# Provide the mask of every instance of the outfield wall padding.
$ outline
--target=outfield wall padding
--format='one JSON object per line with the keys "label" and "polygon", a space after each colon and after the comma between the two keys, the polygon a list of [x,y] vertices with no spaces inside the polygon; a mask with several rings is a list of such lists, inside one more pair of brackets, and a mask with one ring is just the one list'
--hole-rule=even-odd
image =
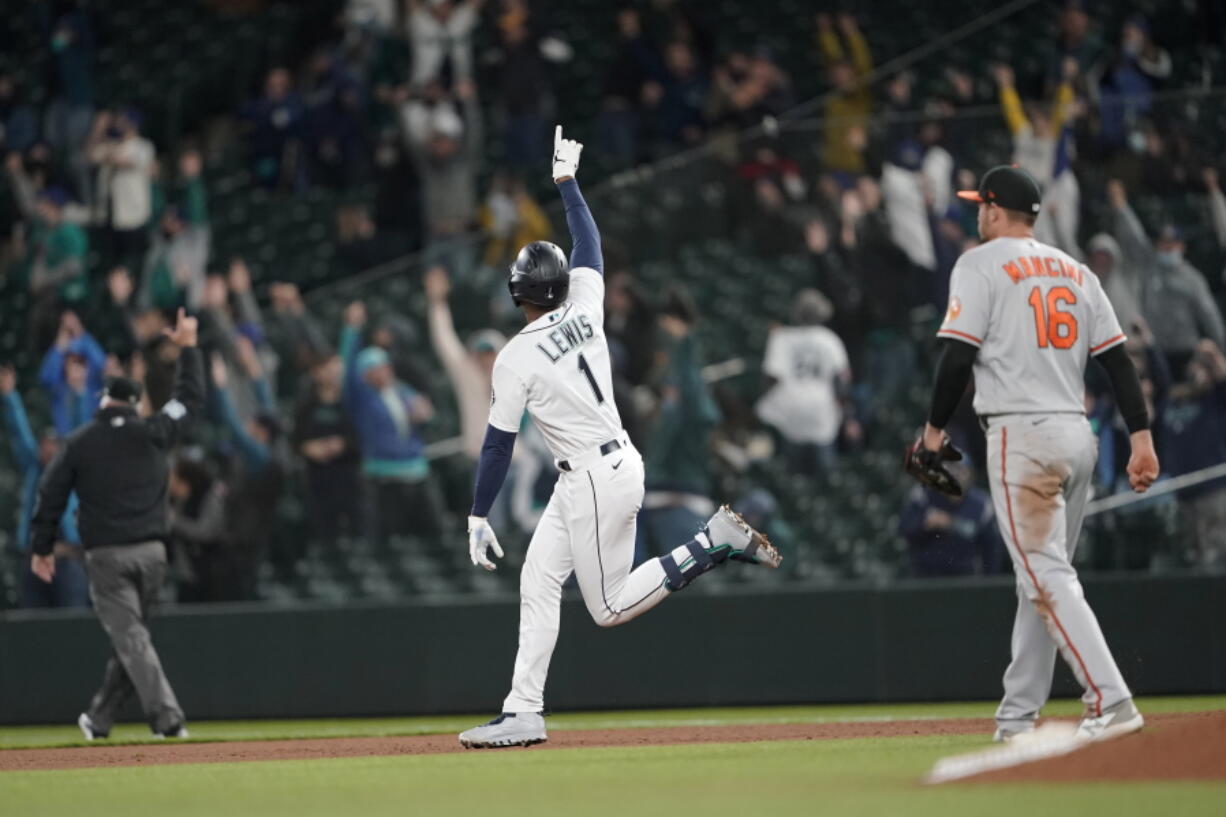
{"label": "outfield wall padding", "polygon": [[[794,586],[706,595],[686,591],[624,627],[602,630],[593,623],[580,600],[568,597],[546,695],[552,710],[870,701],[989,699],[999,696],[1016,598],[1010,581],[904,582],[881,588],[850,586],[819,588]],[[153,622],[154,640],[188,717],[194,719],[396,715],[497,711],[506,692],[516,647],[518,612],[515,597],[437,599],[384,604],[222,605],[165,608]],[[1139,695],[1226,692],[1226,576],[1088,577],[1083,583],[1127,679]],[[99,683],[109,645],[90,613],[15,611],[0,615],[0,724],[72,722]],[[1057,670],[1056,694],[1077,694],[1070,673]]]}

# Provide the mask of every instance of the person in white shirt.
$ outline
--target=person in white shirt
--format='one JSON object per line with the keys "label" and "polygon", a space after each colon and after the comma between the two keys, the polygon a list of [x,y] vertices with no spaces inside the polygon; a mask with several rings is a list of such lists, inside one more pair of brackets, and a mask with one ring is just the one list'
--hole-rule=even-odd
{"label": "person in white shirt", "polygon": [[453,81],[471,80],[473,76],[472,33],[479,21],[479,10],[485,0],[409,0],[408,29],[413,55],[411,84],[419,89],[437,78],[445,62],[450,62]]}
{"label": "person in white shirt", "polygon": [[116,114],[104,111],[96,117],[87,148],[88,160],[98,168],[94,209],[95,222],[107,227],[108,248],[111,264],[137,268],[143,255],[147,230],[152,214],[152,181],[155,169],[156,152],[152,143],[140,135],[140,115],[133,109]]}
{"label": "person in white shirt", "polygon": [[844,408],[850,393],[851,373],[847,351],[841,339],[825,325],[834,313],[829,300],[817,290],[805,289],[797,293],[793,304],[792,325],[775,328],[768,338],[762,371],[773,383],[756,405],[757,416],[777,431],[787,444],[793,465],[799,471],[808,474],[827,469],[834,464],[837,440],[844,423]]}

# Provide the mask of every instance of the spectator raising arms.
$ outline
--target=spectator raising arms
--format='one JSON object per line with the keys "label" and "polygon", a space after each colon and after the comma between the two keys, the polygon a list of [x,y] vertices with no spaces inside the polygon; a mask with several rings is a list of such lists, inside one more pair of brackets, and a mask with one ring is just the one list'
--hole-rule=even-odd
{"label": "spectator raising arms", "polygon": [[343,400],[345,408],[357,429],[363,457],[363,469],[372,493],[374,534],[381,541],[392,535],[417,534],[432,535],[442,532],[441,501],[431,475],[419,426],[433,418],[434,410],[429,400],[396,378],[387,351],[373,345],[359,351],[360,337],[367,318],[365,305],[355,301],[346,308],[339,347],[344,366]]}
{"label": "spectator raising arms", "polygon": [[1046,110],[1040,105],[1024,106],[1015,86],[1013,69],[999,64],[994,70],[1003,114],[1014,143],[1013,162],[1033,175],[1044,192],[1041,214],[1034,230],[1040,240],[1066,247],[1076,239],[1079,224],[1080,192],[1069,164],[1069,150],[1066,140],[1066,127],[1070,119],[1074,103],[1073,83],[1077,76],[1077,60],[1068,56],[1063,62],[1060,80],[1050,110]]}
{"label": "spectator raising arms", "polygon": [[142,308],[156,308],[170,312],[182,305],[194,311],[201,307],[211,240],[204,187],[201,177],[201,157],[197,151],[186,151],[179,158],[179,186],[175,200],[164,209],[144,260],[141,292],[139,302]]}
{"label": "spectator raising arms", "polygon": [[466,350],[456,333],[449,304],[450,282],[445,269],[437,266],[427,270],[424,280],[425,290],[428,303],[427,314],[431,342],[434,352],[446,371],[460,409],[460,422],[466,456],[475,463],[481,451],[486,429],[493,365],[498,352],[505,343],[505,338],[494,329],[483,330],[473,335]]}
{"label": "spectator raising arms", "polygon": [[27,264],[29,287],[34,301],[30,316],[31,338],[38,352],[46,347],[54,331],[60,307],[81,305],[88,298],[89,289],[86,259],[88,240],[82,228],[64,218],[68,197],[61,188],[51,187],[44,190],[40,196],[31,222],[32,234],[28,242]]}
{"label": "spectator raising arms", "polygon": [[44,356],[39,375],[40,381],[49,398],[53,423],[57,434],[65,436],[90,419],[98,405],[98,398],[102,390],[106,358],[106,353],[94,338],[84,329],[78,316],[73,311],[65,311],[61,318],[60,329],[53,344]]}
{"label": "spectator raising arms", "polygon": [[[236,585],[228,589],[230,599],[253,599],[257,597],[258,565],[275,541],[276,519],[275,509],[280,497],[284,470],[276,445],[281,432],[268,385],[251,344],[240,338],[240,358],[260,400],[261,408],[251,420],[245,423],[240,419],[228,389],[228,370],[222,357],[216,354],[212,360],[213,393],[217,412],[239,455],[231,458],[232,470],[228,481],[233,487],[226,512],[229,519],[229,536],[236,568],[232,572]],[[278,567],[287,568],[294,558],[274,549],[273,555]]]}
{"label": "spectator raising arms", "polygon": [[[21,477],[21,502],[16,531],[16,549],[25,554],[29,553],[31,523],[33,516],[39,480],[45,468],[60,448],[60,438],[49,429],[38,441],[32,432],[17,385],[17,375],[11,367],[0,366],[0,401],[13,458]],[[76,522],[77,498],[74,492],[70,497],[61,518],[53,552],[56,566],[52,582],[48,583],[39,580],[29,568],[29,564],[23,564],[21,604],[25,607],[88,607],[88,585]]]}
{"label": "spectator raising arms", "polygon": [[1167,356],[1173,373],[1181,373],[1203,339],[1211,340],[1220,348],[1226,347],[1226,328],[1204,276],[1184,258],[1183,232],[1173,224],[1163,225],[1156,241],[1151,242],[1139,219],[1129,205],[1123,184],[1114,180],[1108,183],[1107,197],[1114,214],[1115,232],[1127,264],[1137,271],[1140,279],[1139,292],[1142,312],[1160,347]]}
{"label": "spectator raising arms", "polygon": [[833,88],[825,109],[826,127],[822,154],[825,167],[829,171],[852,174],[864,172],[865,133],[872,104],[872,96],[866,77],[874,69],[868,45],[853,16],[846,13],[837,16],[837,26],[824,11],[816,16],[818,46]]}
{"label": "spectator raising arms", "polygon": [[426,118],[426,127],[419,132],[409,131],[410,148],[422,185],[422,199],[426,230],[425,247],[432,261],[445,264],[453,275],[467,275],[472,265],[472,241],[468,233],[477,210],[476,181],[483,141],[481,112],[472,81],[457,84],[456,95],[462,107],[463,118],[449,105],[439,106]]}

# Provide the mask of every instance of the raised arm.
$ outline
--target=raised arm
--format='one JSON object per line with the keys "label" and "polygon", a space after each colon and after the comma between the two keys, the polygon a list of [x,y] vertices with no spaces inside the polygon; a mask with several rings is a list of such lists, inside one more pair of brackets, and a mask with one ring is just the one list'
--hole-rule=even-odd
{"label": "raised arm", "polygon": [[255,439],[247,430],[238,415],[228,390],[228,375],[225,363],[220,356],[214,356],[212,363],[214,387],[213,393],[215,397],[217,410],[224,425],[230,432],[248,465],[257,468],[263,467],[270,460],[270,453],[267,446]]}
{"label": "raised arm", "polygon": [[10,367],[0,367],[0,401],[3,405],[4,418],[14,458],[23,470],[38,465],[37,443],[28,421],[22,400],[16,388],[16,372]]}
{"label": "raised arm", "polygon": [[453,317],[449,305],[450,282],[446,270],[440,266],[435,266],[426,271],[423,282],[428,305],[427,310],[427,318],[431,343],[435,354],[443,365],[453,383],[467,375],[464,366],[466,355],[464,347],[454,327]]}
{"label": "raised arm", "polygon": [[175,328],[165,330],[166,337],[181,348],[177,367],[175,384],[171,398],[162,409],[147,421],[156,443],[168,448],[180,441],[188,428],[201,415],[204,404],[205,383],[203,363],[200,351],[196,348],[197,336],[197,319],[186,315],[185,310],[180,308]]}
{"label": "raised arm", "polygon": [[1014,84],[1014,73],[1008,65],[999,65],[994,68],[993,74],[998,86],[999,101],[1006,124],[1011,134],[1015,135],[1022,131],[1030,128],[1030,124],[1025,114],[1021,100]]}
{"label": "raised arm", "polygon": [[599,232],[589,209],[579,189],[577,181],[572,178],[558,183],[558,187],[563,199],[568,227],[572,237],[571,268],[585,267],[593,269],[603,274],[603,259]]}
{"label": "raised arm", "polygon": [[555,131],[555,146],[553,160],[553,176],[563,200],[568,227],[572,237],[571,268],[586,267],[603,274],[603,261],[600,236],[593,218],[575,178],[583,145],[576,141],[563,138],[560,124]]}
{"label": "raised arm", "polygon": [[362,330],[367,320],[366,308],[361,301],[354,301],[348,305],[344,311],[344,324],[342,328],[338,345],[338,353],[342,360],[343,372],[343,384],[342,399],[351,410],[357,399],[362,382],[356,366]]}
{"label": "raised arm", "polygon": [[1108,202],[1114,214],[1114,234],[1122,249],[1127,262],[1126,266],[1147,271],[1153,254],[1153,246],[1138,217],[1128,203],[1126,189],[1120,180],[1112,179],[1107,184],[1106,190]]}
{"label": "raised arm", "polygon": [[1061,84],[1057,87],[1051,110],[1050,127],[1051,134],[1057,139],[1070,117],[1075,97],[1073,83],[1076,79],[1078,71],[1078,65],[1076,59],[1071,57],[1066,57],[1062,65]]}

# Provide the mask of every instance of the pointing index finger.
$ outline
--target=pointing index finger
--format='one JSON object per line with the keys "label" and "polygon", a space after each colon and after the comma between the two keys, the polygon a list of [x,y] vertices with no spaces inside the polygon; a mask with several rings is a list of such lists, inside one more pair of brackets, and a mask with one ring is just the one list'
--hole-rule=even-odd
{"label": "pointing index finger", "polygon": [[562,130],[562,126],[558,124],[555,129],[555,149],[560,145],[563,140]]}

